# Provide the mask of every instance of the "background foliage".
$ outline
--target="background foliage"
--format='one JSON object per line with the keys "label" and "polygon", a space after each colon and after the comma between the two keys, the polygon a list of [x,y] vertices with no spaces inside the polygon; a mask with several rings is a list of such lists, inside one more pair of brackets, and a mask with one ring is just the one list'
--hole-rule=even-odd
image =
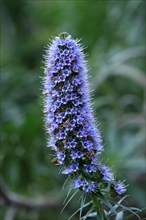
{"label": "background foliage", "polygon": [[[141,208],[145,207],[144,178],[145,173],[144,140],[145,136],[144,132],[145,124],[144,114],[145,108],[144,101],[144,88],[146,84],[144,72],[145,64],[144,60],[145,50],[144,33],[145,1],[141,0],[122,0],[118,1],[114,0],[94,1],[72,1],[68,0],[52,1],[30,0],[32,1],[10,1],[6,0],[2,2],[1,13],[2,17],[1,28],[1,92],[1,151],[0,156],[1,170],[1,174],[4,180],[11,190],[26,196],[30,196],[36,198],[41,195],[47,195],[52,198],[56,196],[61,198],[61,204],[66,193],[66,190],[62,191],[61,189],[65,179],[63,175],[58,175],[58,169],[50,163],[52,157],[49,154],[49,150],[46,146],[46,136],[43,127],[43,120],[41,90],[41,76],[43,76],[42,61],[42,56],[45,47],[51,37],[56,35],[60,32],[65,31],[69,32],[74,38],[82,38],[81,42],[86,46],[85,53],[87,53],[89,72],[95,116],[99,124],[103,139],[105,150],[102,159],[112,166],[118,178],[125,179],[128,185],[129,205]],[[19,220],[37,220],[41,219],[46,220],[66,220],[79,205],[79,203],[73,201],[61,216],[60,213],[62,207],[60,206],[55,211],[50,209],[43,211],[29,211],[17,209],[15,213],[14,219]],[[2,204],[1,214],[2,220],[11,220],[7,218],[9,208]],[[74,219],[78,219],[77,215]]]}

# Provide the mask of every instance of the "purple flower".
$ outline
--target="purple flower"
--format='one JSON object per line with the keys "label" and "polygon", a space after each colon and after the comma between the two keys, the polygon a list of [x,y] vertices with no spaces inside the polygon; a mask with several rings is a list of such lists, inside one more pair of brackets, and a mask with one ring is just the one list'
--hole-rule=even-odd
{"label": "purple flower", "polygon": [[78,170],[78,165],[80,165],[76,162],[73,162],[70,166],[70,167],[72,170],[74,172]]}
{"label": "purple flower", "polygon": [[83,125],[84,124],[84,120],[85,120],[82,115],[77,116],[77,119],[76,120],[78,125]]}
{"label": "purple flower", "polygon": [[74,129],[76,125],[76,124],[75,120],[71,119],[73,120],[70,120],[69,124],[67,121],[66,126],[66,131],[70,131],[74,130]]}
{"label": "purple flower", "polygon": [[62,123],[63,119],[63,118],[60,112],[56,117],[55,121],[57,121],[55,122],[59,124]]}
{"label": "purple flower", "polygon": [[61,103],[64,104],[66,104],[68,101],[66,97],[62,97],[61,99]]}
{"label": "purple flower", "polygon": [[102,164],[99,168],[99,170],[103,176],[103,180],[108,181],[113,181],[114,179],[114,177],[110,170],[107,166],[103,165]]}
{"label": "purple flower", "polygon": [[82,182],[82,187],[83,191],[88,192],[89,192],[88,188],[89,184],[87,180],[85,178]]}
{"label": "purple flower", "polygon": [[80,71],[80,67],[77,62],[74,62],[73,65],[73,71],[76,72]]}
{"label": "purple flower", "polygon": [[79,177],[73,181],[73,187],[76,188],[80,188],[82,186],[82,182],[80,178]]}
{"label": "purple flower", "polygon": [[75,86],[81,85],[83,81],[78,77],[76,76],[75,75],[72,79],[72,84]]}
{"label": "purple flower", "polygon": [[120,183],[116,183],[114,187],[115,191],[120,195],[126,192],[126,186],[122,183],[124,182],[118,182]]}
{"label": "purple flower", "polygon": [[74,138],[70,137],[66,142],[64,146],[64,148],[71,149],[76,147],[77,143],[77,142]]}
{"label": "purple flower", "polygon": [[[79,188],[86,192],[92,192],[96,191],[97,184],[99,181],[99,171],[102,175],[102,180],[110,182],[112,184],[114,177],[109,168],[104,165],[101,165],[97,157],[102,151],[101,137],[99,132],[95,125],[91,109],[90,98],[88,89],[87,74],[87,68],[82,49],[76,40],[72,39],[72,37],[66,33],[63,33],[53,39],[46,52],[45,67],[45,75],[43,80],[44,88],[43,94],[44,96],[44,109],[46,129],[49,134],[50,138],[49,144],[52,150],[54,150],[57,156],[58,164],[61,165],[63,174],[73,174],[73,188]],[[117,183],[114,188],[118,194],[122,194],[126,190],[124,185],[121,183]]]}
{"label": "purple flower", "polygon": [[84,165],[86,172],[90,173],[98,171],[97,170],[97,166],[93,164],[86,164]]}
{"label": "purple flower", "polygon": [[94,192],[96,188],[95,183],[94,181],[88,182],[85,178],[82,182],[82,190],[86,192]]}
{"label": "purple flower", "polygon": [[63,163],[65,159],[65,154],[63,152],[59,151],[57,153],[57,157],[59,164],[63,164]]}
{"label": "purple flower", "polygon": [[48,147],[50,147],[55,151],[57,151],[56,143],[56,139],[55,141],[54,136],[51,136],[51,137],[48,143]]}
{"label": "purple flower", "polygon": [[73,163],[62,171],[62,174],[69,174],[73,172],[75,172],[80,168],[78,166],[80,165],[76,162],[73,162]]}
{"label": "purple flower", "polygon": [[58,124],[54,123],[53,122],[49,128],[48,127],[48,132],[51,133],[56,129],[58,128]]}
{"label": "purple flower", "polygon": [[65,130],[63,129],[59,130],[56,134],[56,139],[58,140],[62,140],[66,138],[67,134]]}
{"label": "purple flower", "polygon": [[87,130],[84,128],[80,128],[80,130],[76,132],[76,136],[79,138],[87,137]]}
{"label": "purple flower", "polygon": [[71,70],[67,68],[68,69],[63,69],[61,72],[63,76],[64,74],[65,78],[71,74]]}
{"label": "purple flower", "polygon": [[60,97],[59,96],[59,92],[55,90],[52,90],[51,92],[52,98]]}
{"label": "purple flower", "polygon": [[72,150],[70,155],[73,160],[77,158],[80,158],[84,156],[83,152],[80,150]]}
{"label": "purple flower", "polygon": [[89,185],[89,186],[88,188],[89,192],[94,192],[96,187],[95,184],[96,183],[92,181]]}
{"label": "purple flower", "polygon": [[94,192],[96,187],[95,188],[95,184],[92,180],[90,183],[85,179],[82,180],[79,176],[78,178],[76,178],[73,182],[73,188],[81,188],[83,191],[88,192]]}
{"label": "purple flower", "polygon": [[95,148],[94,147],[94,146],[92,141],[87,139],[87,138],[83,140],[82,143],[82,144],[84,148],[89,150],[89,151]]}

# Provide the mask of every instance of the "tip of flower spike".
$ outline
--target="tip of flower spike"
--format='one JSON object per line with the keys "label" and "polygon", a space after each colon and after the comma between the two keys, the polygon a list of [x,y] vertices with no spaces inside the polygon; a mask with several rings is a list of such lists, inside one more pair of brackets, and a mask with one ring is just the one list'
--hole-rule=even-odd
{"label": "tip of flower spike", "polygon": [[64,39],[68,36],[70,35],[66,32],[61,32],[59,35],[60,38]]}

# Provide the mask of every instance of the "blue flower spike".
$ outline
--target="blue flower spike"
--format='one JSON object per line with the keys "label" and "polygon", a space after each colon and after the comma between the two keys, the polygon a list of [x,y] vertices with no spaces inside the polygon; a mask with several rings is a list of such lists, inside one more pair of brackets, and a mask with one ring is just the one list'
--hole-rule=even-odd
{"label": "blue flower spike", "polygon": [[[103,150],[101,136],[98,128],[96,128],[91,106],[88,81],[87,80],[87,68],[84,54],[83,53],[83,49],[78,40],[74,40],[70,34],[62,33],[52,40],[46,51],[45,60],[45,75],[43,79],[43,86],[45,123],[45,127],[49,137],[48,145],[53,151],[55,155],[53,162],[61,167],[61,173],[69,176],[72,182],[72,188],[78,189],[90,195],[94,204],[97,203],[97,199],[99,199],[99,194],[112,196],[113,189],[118,196],[126,192],[126,188],[123,182],[117,182],[110,168],[100,162],[99,157]],[[105,217],[105,213],[104,211],[101,213],[102,219],[109,219]],[[103,190],[103,184],[107,183],[107,188]],[[101,204],[98,201],[98,208]]]}

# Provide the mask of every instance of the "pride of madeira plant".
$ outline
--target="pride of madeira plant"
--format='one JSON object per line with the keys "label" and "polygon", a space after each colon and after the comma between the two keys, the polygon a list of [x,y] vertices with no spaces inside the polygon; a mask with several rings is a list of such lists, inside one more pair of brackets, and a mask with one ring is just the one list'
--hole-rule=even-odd
{"label": "pride of madeira plant", "polygon": [[[45,124],[46,130],[49,135],[49,140],[48,144],[54,152],[55,156],[52,162],[60,166],[61,173],[67,175],[71,181],[71,188],[77,191],[82,191],[81,208],[79,209],[80,213],[80,219],[85,219],[88,217],[97,217],[98,220],[108,220],[113,214],[117,215],[118,212],[130,210],[133,213],[132,209],[127,208],[121,203],[125,197],[115,204],[114,204],[110,197],[118,197],[126,191],[126,187],[123,182],[116,181],[114,176],[110,168],[100,162],[99,157],[103,149],[101,137],[99,132],[95,125],[92,111],[88,85],[87,80],[87,68],[81,46],[77,40],[72,39],[71,35],[65,33],[61,33],[51,41],[51,43],[46,51],[45,60],[45,75],[43,79],[44,110],[45,116]],[[90,206],[87,214],[82,217],[82,208]],[[85,205],[85,199],[86,195],[89,195],[90,200]],[[73,194],[69,200],[69,202],[74,195]]]}

